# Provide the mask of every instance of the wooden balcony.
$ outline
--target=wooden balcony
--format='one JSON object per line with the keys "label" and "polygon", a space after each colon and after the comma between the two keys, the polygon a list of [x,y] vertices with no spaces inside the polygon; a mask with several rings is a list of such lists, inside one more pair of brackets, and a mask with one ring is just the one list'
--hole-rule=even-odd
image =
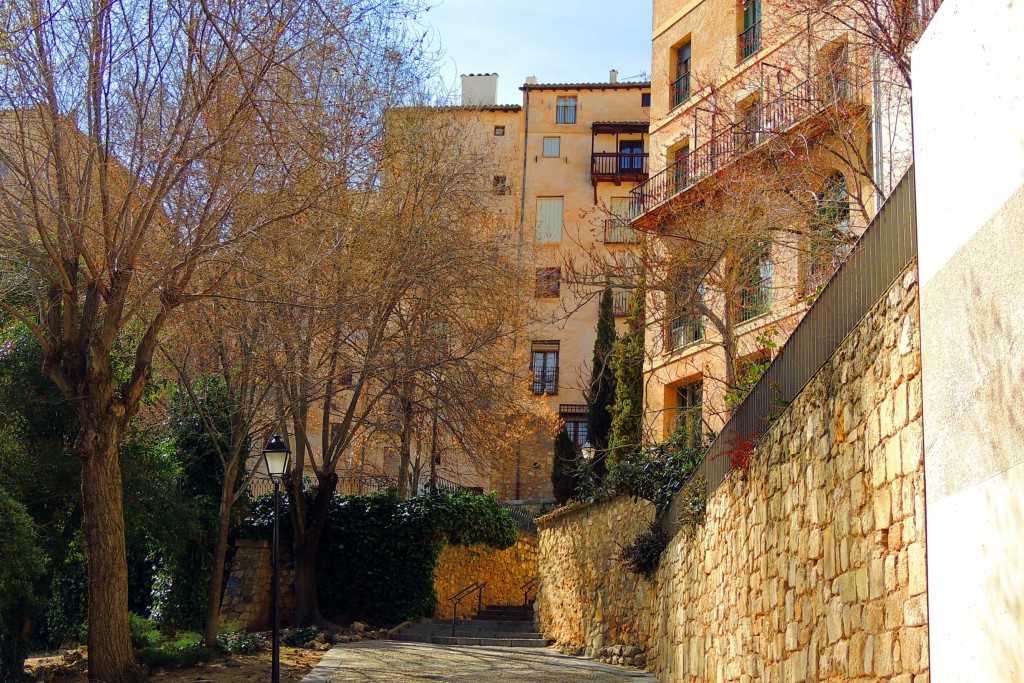
{"label": "wooden balcony", "polygon": [[800,83],[793,88],[759,103],[753,112],[748,112],[739,122],[729,125],[679,160],[631,190],[630,215],[633,226],[648,228],[658,225],[666,212],[687,192],[709,179],[720,175],[741,158],[770,147],[770,143],[781,140],[787,135],[798,135],[802,138],[814,137],[824,132],[828,125],[825,114],[828,109],[835,115],[847,117],[864,111],[866,105],[857,98],[858,88],[852,83],[827,84],[820,88],[816,82],[808,80]]}
{"label": "wooden balcony", "polygon": [[605,182],[611,182],[618,185],[624,182],[642,182],[648,179],[648,153],[592,152],[592,183]]}

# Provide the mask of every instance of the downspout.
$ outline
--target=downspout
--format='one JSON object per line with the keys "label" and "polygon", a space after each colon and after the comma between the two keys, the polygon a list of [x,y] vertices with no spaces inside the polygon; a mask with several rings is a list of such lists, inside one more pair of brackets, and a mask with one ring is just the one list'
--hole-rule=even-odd
{"label": "downspout", "polygon": [[881,114],[881,89],[880,84],[881,70],[877,48],[872,48],[872,97],[873,119],[873,141],[875,185],[875,212],[877,213],[881,206],[884,199],[882,188],[888,186],[884,184],[884,173]]}
{"label": "downspout", "polygon": [[[530,89],[528,83],[523,86],[524,97],[523,118],[523,156],[521,182],[521,194],[519,228],[517,251],[517,269],[521,270],[523,265],[523,256],[525,233],[525,210],[528,155],[529,115]],[[515,454],[515,500],[521,500],[521,441],[517,439]],[[513,359],[517,356],[517,343],[518,339],[516,335],[513,339]]]}

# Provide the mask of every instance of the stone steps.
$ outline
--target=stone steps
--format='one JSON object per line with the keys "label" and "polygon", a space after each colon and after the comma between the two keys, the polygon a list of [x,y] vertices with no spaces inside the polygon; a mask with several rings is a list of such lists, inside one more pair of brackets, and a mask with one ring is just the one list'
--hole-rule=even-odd
{"label": "stone steps", "polygon": [[526,610],[521,606],[488,606],[472,619],[456,621],[454,636],[452,632],[453,620],[421,619],[404,625],[389,634],[389,639],[410,642],[418,642],[454,646],[535,647],[547,647],[548,641],[534,628],[532,604]]}

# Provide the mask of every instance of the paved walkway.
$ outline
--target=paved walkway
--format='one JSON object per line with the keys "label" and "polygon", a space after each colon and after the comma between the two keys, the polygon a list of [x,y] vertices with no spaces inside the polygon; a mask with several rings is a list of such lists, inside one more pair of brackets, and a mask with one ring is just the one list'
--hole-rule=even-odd
{"label": "paved walkway", "polygon": [[328,652],[319,665],[303,679],[303,683],[421,683],[429,681],[448,683],[608,683],[656,683],[655,679],[639,671],[595,663],[589,660],[565,656],[550,648],[515,648],[457,647],[394,641],[366,641],[337,645]]}

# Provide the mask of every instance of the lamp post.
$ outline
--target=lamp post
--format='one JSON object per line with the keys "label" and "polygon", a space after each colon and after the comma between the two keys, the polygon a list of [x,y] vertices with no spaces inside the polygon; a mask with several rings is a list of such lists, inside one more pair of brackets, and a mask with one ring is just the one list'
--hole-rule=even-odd
{"label": "lamp post", "polygon": [[286,442],[279,435],[274,434],[262,451],[267,472],[274,485],[274,510],[272,544],[272,560],[273,564],[272,589],[272,683],[280,683],[280,636],[279,613],[279,530],[278,525],[280,493],[280,485],[288,469],[290,452]]}

